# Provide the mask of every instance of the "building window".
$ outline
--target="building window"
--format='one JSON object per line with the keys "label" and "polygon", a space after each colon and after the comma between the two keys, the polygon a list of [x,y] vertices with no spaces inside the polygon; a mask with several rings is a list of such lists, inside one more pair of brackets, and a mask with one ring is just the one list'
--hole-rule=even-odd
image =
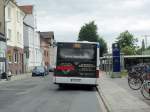
{"label": "building window", "polygon": [[17,41],[18,43],[20,39],[19,38],[19,32],[17,32]]}
{"label": "building window", "polygon": [[8,57],[8,62],[10,62],[11,64],[12,60],[12,56],[10,54]]}
{"label": "building window", "polygon": [[8,35],[7,37],[10,41],[11,39],[12,33],[11,29],[8,29]]}
{"label": "building window", "polygon": [[29,58],[29,51],[26,51],[25,54],[26,54],[26,58]]}
{"label": "building window", "polygon": [[18,10],[17,13],[17,21],[20,22],[20,14]]}
{"label": "building window", "polygon": [[22,54],[20,52],[20,63],[22,63]]}
{"label": "building window", "polygon": [[19,38],[19,42],[22,43],[22,35],[20,33]]}
{"label": "building window", "polygon": [[8,7],[8,19],[11,19],[11,9],[12,8]]}
{"label": "building window", "polygon": [[16,51],[14,54],[14,62],[17,63],[18,61],[18,53]]}
{"label": "building window", "polygon": [[7,54],[7,58],[9,63],[13,62],[12,61],[12,56],[11,51],[8,51]]}
{"label": "building window", "polygon": [[44,49],[44,55],[46,58],[46,51]]}

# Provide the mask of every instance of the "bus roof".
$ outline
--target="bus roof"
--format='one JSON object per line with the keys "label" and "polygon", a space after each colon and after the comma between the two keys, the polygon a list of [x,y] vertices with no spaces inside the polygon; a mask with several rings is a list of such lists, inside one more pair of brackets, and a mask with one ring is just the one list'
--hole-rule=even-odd
{"label": "bus roof", "polygon": [[73,42],[56,42],[59,43],[81,43],[94,44],[100,44],[98,42],[94,42],[84,41],[75,41]]}

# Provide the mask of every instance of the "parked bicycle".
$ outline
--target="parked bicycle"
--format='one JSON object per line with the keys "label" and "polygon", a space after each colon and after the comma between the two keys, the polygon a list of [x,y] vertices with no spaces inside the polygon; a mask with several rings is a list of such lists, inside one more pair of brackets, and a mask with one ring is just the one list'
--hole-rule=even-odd
{"label": "parked bicycle", "polygon": [[150,100],[150,66],[146,69],[148,69],[147,72],[147,74],[143,77],[144,81],[141,87],[141,93],[145,99]]}
{"label": "parked bicycle", "polygon": [[144,65],[138,65],[136,66],[135,66],[128,70],[128,84],[131,89],[135,90],[139,90],[141,87],[144,81],[143,76],[144,76],[146,72],[145,73],[146,66]]}

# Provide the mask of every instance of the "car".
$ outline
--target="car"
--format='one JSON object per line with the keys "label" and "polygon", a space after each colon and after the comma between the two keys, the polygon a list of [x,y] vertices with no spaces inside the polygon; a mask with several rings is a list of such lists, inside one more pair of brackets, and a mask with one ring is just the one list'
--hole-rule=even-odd
{"label": "car", "polygon": [[43,76],[48,75],[48,70],[45,70],[47,69],[43,66],[36,66],[32,71],[32,76]]}

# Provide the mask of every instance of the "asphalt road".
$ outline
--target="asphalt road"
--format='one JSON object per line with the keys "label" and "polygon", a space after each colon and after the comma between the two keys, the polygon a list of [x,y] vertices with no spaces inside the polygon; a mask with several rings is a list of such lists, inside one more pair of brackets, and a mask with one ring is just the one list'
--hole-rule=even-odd
{"label": "asphalt road", "polygon": [[0,112],[102,112],[100,106],[97,96],[96,90],[92,90],[87,88],[80,87],[80,88],[75,87],[71,87],[67,89],[59,89],[58,86],[53,84],[51,75],[48,76],[44,78],[36,77],[28,79],[6,83],[1,84],[0,87]]}

